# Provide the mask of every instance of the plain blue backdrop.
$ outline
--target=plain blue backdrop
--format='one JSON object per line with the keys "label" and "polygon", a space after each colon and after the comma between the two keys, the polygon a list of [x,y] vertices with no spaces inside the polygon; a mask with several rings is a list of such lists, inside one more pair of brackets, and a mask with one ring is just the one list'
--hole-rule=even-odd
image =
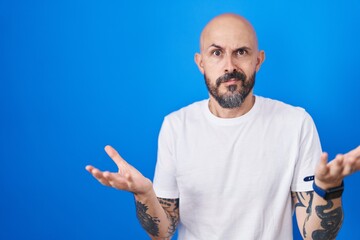
{"label": "plain blue backdrop", "polygon": [[[131,194],[104,187],[94,180],[84,169],[85,165],[92,164],[100,168],[115,171],[115,166],[102,150],[105,145],[110,144],[117,148],[123,157],[148,177],[152,178],[156,160],[158,130],[165,115],[185,105],[208,97],[203,78],[194,63],[193,56],[198,49],[199,32],[212,17],[225,12],[235,12],[248,18],[257,30],[260,46],[266,53],[266,60],[257,76],[256,94],[281,100],[294,105],[304,107],[314,118],[320,135],[324,151],[328,151],[331,157],[356,147],[360,142],[360,93],[360,64],[359,60],[360,46],[360,2],[348,0],[338,1],[285,1],[247,0],[207,1],[203,0],[181,1],[87,1],[83,0],[43,1],[0,0],[0,205],[0,240],[31,239],[148,239],[136,219],[133,198]],[[358,227],[360,222],[359,193],[360,173],[347,178],[344,198],[345,221],[338,239],[360,239]],[[300,239],[295,227],[295,239]]]}

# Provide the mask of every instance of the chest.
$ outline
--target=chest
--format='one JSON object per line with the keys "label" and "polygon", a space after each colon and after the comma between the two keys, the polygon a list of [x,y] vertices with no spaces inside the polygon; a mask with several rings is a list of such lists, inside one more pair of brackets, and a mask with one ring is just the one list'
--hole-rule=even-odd
{"label": "chest", "polygon": [[199,126],[189,127],[186,130],[176,143],[176,158],[177,180],[180,194],[203,197],[244,195],[245,192],[249,198],[253,198],[259,190],[264,194],[270,194],[276,190],[278,183],[287,184],[290,188],[294,166],[297,156],[298,150],[297,136],[295,132],[291,131],[271,125],[251,123],[253,124],[234,127],[217,127],[211,128]]}

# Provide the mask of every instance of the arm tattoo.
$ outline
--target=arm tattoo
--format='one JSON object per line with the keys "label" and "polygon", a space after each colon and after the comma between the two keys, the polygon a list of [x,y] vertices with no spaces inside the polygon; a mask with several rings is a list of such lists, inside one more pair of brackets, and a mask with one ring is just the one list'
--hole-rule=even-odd
{"label": "arm tattoo", "polygon": [[[308,196],[310,197],[308,206],[306,210],[307,216],[305,220],[303,226],[303,230],[302,228],[304,238],[306,238],[307,234],[306,229],[306,225],[309,220],[312,213],[312,208],[313,198],[314,194],[313,191],[310,191],[306,192],[306,195],[310,195]],[[296,202],[295,208],[300,207],[306,207],[305,203],[304,205],[305,198],[302,192],[296,192],[295,195],[296,193],[297,204]]]}
{"label": "arm tattoo", "polygon": [[321,219],[321,227],[324,229],[314,231],[312,234],[312,238],[316,240],[321,239],[335,239],[340,228],[342,224],[343,218],[343,214],[342,207],[339,207],[335,209],[331,210],[333,206],[333,204],[332,200],[328,200],[326,205],[324,205],[316,206],[315,208],[317,216]]}
{"label": "arm tattoo", "polygon": [[156,217],[153,217],[146,213],[148,209],[148,206],[138,201],[136,201],[136,214],[139,221],[144,229],[150,234],[157,237],[158,235],[159,237],[159,224],[160,220]]}
{"label": "arm tattoo", "polygon": [[169,225],[168,232],[169,236],[171,236],[175,233],[179,220],[179,199],[174,199],[158,198],[158,200],[161,205],[165,211],[166,214],[170,222],[170,227]]}
{"label": "arm tattoo", "polygon": [[[159,228],[160,220],[158,217],[154,217],[147,213],[148,209],[148,206],[144,204],[139,201],[136,201],[136,214],[139,221],[144,229],[151,235],[155,237],[159,237],[160,231],[159,233]],[[170,223],[168,230],[168,236],[171,237],[175,233],[177,225],[179,221],[179,199],[170,199],[158,198],[158,200],[165,212]],[[165,237],[160,239],[170,239]],[[158,239],[160,238],[155,238]]]}

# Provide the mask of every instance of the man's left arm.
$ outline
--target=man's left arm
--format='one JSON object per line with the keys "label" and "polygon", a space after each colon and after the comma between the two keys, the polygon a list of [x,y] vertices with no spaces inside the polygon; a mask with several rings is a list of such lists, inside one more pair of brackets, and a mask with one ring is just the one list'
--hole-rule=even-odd
{"label": "man's left arm", "polygon": [[[317,191],[309,191],[307,192],[292,192],[292,197],[299,229],[304,239],[313,239],[315,240],[324,239],[328,240],[335,239],[341,227],[343,220],[343,212],[341,198],[341,193],[338,197],[336,191],[334,195],[328,194],[325,196]],[[328,163],[328,157],[326,153],[323,154],[315,172],[315,185],[324,193],[331,189],[335,189],[341,186],[345,177],[354,173],[360,170],[360,146],[355,149],[345,154],[338,154],[335,159]]]}

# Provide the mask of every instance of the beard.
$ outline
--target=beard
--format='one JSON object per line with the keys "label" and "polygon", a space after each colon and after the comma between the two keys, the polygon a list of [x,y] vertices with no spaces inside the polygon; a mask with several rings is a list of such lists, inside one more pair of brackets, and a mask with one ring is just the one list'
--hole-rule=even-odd
{"label": "beard", "polygon": [[[248,78],[244,73],[235,71],[231,73],[226,73],[218,78],[215,84],[211,84],[209,77],[208,79],[204,72],[204,77],[207,88],[209,92],[215,99],[221,107],[231,109],[240,107],[255,85],[256,71]],[[231,85],[227,86],[227,90],[225,93],[221,94],[219,89],[221,84],[231,80],[236,80],[236,83]]]}

